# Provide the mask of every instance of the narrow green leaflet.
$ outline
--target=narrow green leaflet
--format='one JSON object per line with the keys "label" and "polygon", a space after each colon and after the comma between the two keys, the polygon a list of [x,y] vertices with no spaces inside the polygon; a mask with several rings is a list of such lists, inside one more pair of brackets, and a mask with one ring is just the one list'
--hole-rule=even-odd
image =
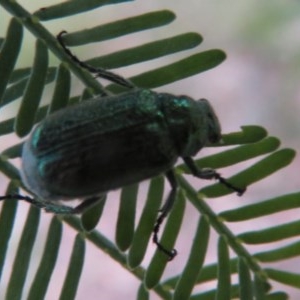
{"label": "narrow green leaflet", "polygon": [[[296,153],[294,149],[281,149],[271,154],[265,158],[254,164],[250,167],[239,173],[229,178],[228,177],[228,181],[233,183],[237,186],[242,187],[246,187],[276,172],[280,169],[290,164],[294,158]],[[216,184],[205,187],[198,192],[201,194],[205,194],[206,197],[218,197],[226,195],[232,193],[232,191],[222,185],[218,183]]]}
{"label": "narrow green leaflet", "polygon": [[[88,29],[86,29],[66,34],[65,39],[66,45],[71,46],[77,46],[112,39],[137,32],[154,28],[166,25],[172,22],[176,18],[173,12],[166,10],[151,12],[128,18],[101,25]],[[101,67],[105,67],[105,65],[101,65]]]}
{"label": "narrow green leaflet", "polygon": [[[205,265],[202,269],[197,279],[197,284],[217,279],[218,273],[218,265],[216,262],[215,264]],[[175,277],[171,277],[164,281],[162,283],[163,286],[174,287],[179,279],[179,276],[173,276]],[[230,274],[238,273],[237,272],[237,258],[236,258],[229,260],[229,266]]]}
{"label": "narrow green leaflet", "polygon": [[37,40],[36,46],[36,50],[34,62],[33,69],[24,94],[18,114],[16,118],[15,129],[16,132],[19,137],[22,137],[28,134],[31,130],[34,124],[34,120],[36,112],[40,103],[47,73],[48,63],[48,51],[45,45],[41,40]]}
{"label": "narrow green leaflet", "polygon": [[267,131],[263,127],[256,125],[243,125],[245,126],[241,126],[242,131],[229,133],[230,134],[223,134],[222,137],[223,143],[219,146],[224,146],[237,144],[238,145],[248,143],[252,143],[257,142],[266,137],[267,135]]}
{"label": "narrow green leaflet", "polygon": [[[21,78],[17,81],[10,85],[9,86],[6,90],[3,96],[2,103],[0,107],[4,106],[14,101],[23,96],[24,93],[29,81],[30,76],[26,76]],[[54,81],[56,72],[56,68],[50,68],[52,67],[48,68],[48,69],[45,81],[45,84],[48,84]]]}
{"label": "narrow green leaflet", "polygon": [[3,44],[1,48],[0,63],[0,103],[1,105],[3,95],[13,70],[20,51],[23,37],[23,27],[17,19],[13,18],[10,23],[9,26],[6,37]]}
{"label": "narrow green leaflet", "polygon": [[300,221],[296,221],[277,226],[274,226],[266,229],[244,233],[237,236],[238,238],[239,239],[245,243],[250,244],[260,244],[272,242],[300,235]]}
{"label": "narrow green leaflet", "polygon": [[[213,289],[208,291],[196,294],[190,297],[189,300],[215,300],[216,298],[217,290],[215,289]],[[230,292],[232,300],[233,299],[239,299],[239,285],[232,285],[230,288]]]}
{"label": "narrow green leaflet", "polygon": [[23,68],[15,69],[12,73],[9,80],[9,84],[11,84],[15,83],[20,80],[26,77],[30,77],[29,76],[31,72],[31,67],[27,67]]}
{"label": "narrow green leaflet", "polygon": [[276,292],[269,294],[263,299],[270,300],[289,300],[290,298],[288,294],[284,292]]}
{"label": "narrow green leaflet", "polygon": [[0,168],[1,172],[11,179],[14,180],[20,180],[19,170],[13,165],[7,161],[7,158],[2,155],[0,155]]}
{"label": "narrow green leaflet", "polygon": [[[272,137],[268,137],[255,143],[248,144],[236,147],[232,149],[223,151],[220,153],[204,157],[196,160],[197,165],[201,168],[209,167],[210,168],[217,169],[233,165],[253,158],[267,153],[272,152],[278,148],[280,144],[279,139]],[[179,167],[184,173],[190,174],[190,172],[185,165],[180,165]]]}
{"label": "narrow green leaflet", "polygon": [[203,215],[199,220],[197,229],[196,230],[193,243],[188,260],[181,275],[177,284],[176,285],[173,297],[174,300],[180,300],[189,298],[192,292],[194,286],[197,280],[197,278],[201,270],[206,255],[209,238],[209,230],[210,230],[208,221]]}
{"label": "narrow green leaflet", "polygon": [[6,157],[7,159],[11,159],[15,158],[20,157],[22,152],[23,142],[19,143],[6,149],[1,153],[2,157]]}
{"label": "narrow green leaflet", "polygon": [[40,263],[33,280],[28,295],[28,299],[44,299],[47,291],[48,285],[50,281],[56,262],[60,245],[62,234],[62,225],[60,221],[55,217],[53,217],[50,225],[48,233],[46,242],[44,247],[44,251]]}
{"label": "narrow green leaflet", "polygon": [[16,119],[12,118],[7,120],[6,121],[0,122],[0,135],[5,135],[10,133],[13,132],[14,128],[13,129],[14,125],[14,120]]}
{"label": "narrow green leaflet", "polygon": [[218,244],[218,278],[217,289],[216,300],[230,300],[231,298],[231,275],[230,266],[229,251],[228,246],[225,239],[221,236],[219,239]]}
{"label": "narrow green leaflet", "polygon": [[267,251],[261,252],[255,254],[254,257],[260,261],[265,263],[270,262],[275,262],[280,260],[287,259],[299,256],[300,250],[300,241],[296,241],[298,242],[295,242],[279,248]]}
{"label": "narrow green leaflet", "polygon": [[133,1],[131,0],[87,0],[83,1],[79,0],[73,0],[71,1],[65,1],[61,3],[46,7],[44,7],[34,13],[34,17],[35,16],[44,21],[65,17],[81,13],[98,8],[102,6],[124,2]]}
{"label": "narrow green leaflet", "polygon": [[[17,207],[17,201],[16,201],[10,200],[12,201],[5,201],[3,205],[2,205],[0,217],[0,242],[1,240],[0,247],[0,280],[1,282],[2,273],[8,246],[11,234],[13,229],[15,218]],[[6,193],[8,194],[11,193],[17,193],[18,191],[15,182],[11,182],[8,186]]]}
{"label": "narrow green leaflet", "polygon": [[299,289],[300,287],[300,274],[283,271],[269,268],[265,269],[265,270],[270,278],[278,282],[294,287]]}
{"label": "narrow green leaflet", "polygon": [[6,295],[6,299],[21,299],[22,294],[28,270],[28,268],[31,258],[33,246],[36,239],[37,231],[39,226],[40,214],[40,210],[34,207],[31,207],[27,216],[26,224],[25,224],[18,247],[13,266],[12,271],[7,287]]}
{"label": "narrow green leaflet", "polygon": [[149,300],[149,294],[148,290],[146,290],[144,285],[142,284],[141,284],[138,290],[137,297],[136,299],[139,300]]}
{"label": "narrow green leaflet", "polygon": [[70,97],[71,85],[71,78],[69,70],[62,64],[58,67],[56,78],[56,83],[51,103],[48,110],[48,114],[63,108],[67,106]]}
{"label": "narrow green leaflet", "polygon": [[251,278],[250,271],[246,263],[243,258],[239,258],[238,263],[239,286],[239,296],[240,300],[253,300],[253,292]]}
{"label": "narrow green leaflet", "polygon": [[[5,121],[1,122],[0,123],[0,135],[5,135],[14,132],[14,126],[15,118],[12,118]],[[42,107],[38,109],[35,118],[34,123],[36,123],[40,121],[46,116],[48,109],[48,105],[44,106],[42,106]]]}
{"label": "narrow green leaflet", "polygon": [[75,239],[71,256],[69,263],[67,274],[63,284],[63,285],[59,300],[63,300],[68,299],[68,300],[75,299],[76,294],[78,287],[79,282],[83,267],[85,254],[85,242],[83,238],[78,234]]}
{"label": "narrow green leaflet", "polygon": [[136,207],[138,191],[138,184],[132,184],[134,185],[127,186],[123,188],[121,193],[119,210],[116,229],[116,243],[121,250],[124,251],[128,249],[132,242],[133,237],[134,233],[134,227],[135,221]]}
{"label": "narrow green leaflet", "polygon": [[289,194],[280,196],[257,203],[251,205],[247,205],[240,208],[222,212],[218,215],[222,218],[228,222],[234,222],[247,220],[263,216],[267,216],[274,213],[300,207],[300,192]]}
{"label": "narrow green leaflet", "polygon": [[154,224],[155,224],[159,210],[161,206],[162,202],[164,187],[164,179],[161,177],[157,177],[152,179],[149,187],[146,204],[145,205],[138,225],[134,234],[132,244],[129,251],[128,256],[128,265],[132,268],[138,267],[142,261],[147,250],[148,245],[153,233]]}
{"label": "narrow green leaflet", "polygon": [[135,64],[157,58],[188,49],[193,48],[200,44],[202,40],[202,38],[199,34],[195,33],[186,33],[174,37],[168,38],[145,44],[133,48],[129,48],[125,50],[118,51],[107,55],[94,58],[87,61],[91,65],[105,68],[110,69],[118,68]]}
{"label": "narrow green leaflet", "polygon": [[[224,52],[218,49],[214,49],[192,55],[188,57],[166,66],[162,67],[156,69],[151,71],[145,72],[139,75],[131,77],[130,80],[137,86],[151,89],[157,87],[161,86],[183,79],[208,70],[215,67],[225,60],[226,56]],[[108,89],[113,92],[119,92],[125,89],[114,84],[108,86]]]}
{"label": "narrow green leaflet", "polygon": [[96,227],[99,222],[103,212],[106,201],[106,195],[102,195],[101,197],[100,195],[101,200],[99,200],[99,202],[88,210],[84,212],[81,216],[81,224],[84,231],[88,232],[92,231]]}
{"label": "narrow green leaflet", "polygon": [[255,300],[264,300],[266,296],[266,292],[271,289],[271,286],[267,283],[261,280],[259,277],[255,276],[254,275],[254,280],[253,287]]}

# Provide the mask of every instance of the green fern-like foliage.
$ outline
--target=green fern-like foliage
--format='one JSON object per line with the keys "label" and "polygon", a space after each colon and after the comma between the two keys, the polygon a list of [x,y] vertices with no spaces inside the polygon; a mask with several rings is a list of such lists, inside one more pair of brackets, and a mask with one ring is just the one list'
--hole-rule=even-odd
{"label": "green fern-like foliage", "polygon": [[[139,184],[126,187],[121,190],[115,241],[110,240],[95,228],[99,221],[106,203],[105,199],[96,207],[79,217],[52,217],[44,244],[37,247],[44,249],[38,266],[32,276],[28,271],[32,262],[32,253],[36,244],[40,221],[46,215],[34,207],[30,208],[15,253],[11,271],[5,264],[12,253],[8,252],[10,243],[16,243],[13,236],[18,206],[17,201],[7,200],[3,202],[0,219],[0,276],[9,272],[8,283],[1,283],[2,294],[7,299],[44,299],[49,290],[53,272],[59,255],[63,228],[71,226],[77,234],[70,248],[70,262],[64,264],[65,274],[60,278],[61,286],[56,288],[60,299],[75,299],[84,263],[85,247],[91,244],[117,262],[140,281],[140,287],[137,292],[137,299],[148,299],[154,293],[162,299],[259,299],[287,299],[288,295],[285,290],[271,289],[275,281],[300,289],[300,275],[272,267],[272,263],[298,256],[300,252],[300,240],[283,244],[267,251],[250,253],[247,245],[260,245],[299,236],[300,222],[296,219],[263,230],[243,232],[236,236],[228,227],[229,222],[235,223],[262,217],[266,218],[271,214],[300,207],[300,192],[259,201],[254,204],[216,213],[209,205],[209,198],[217,198],[232,192],[220,184],[213,184],[198,190],[194,188],[184,175],[189,173],[184,165],[179,165],[176,169],[181,191],[162,231],[161,242],[170,249],[175,246],[185,212],[185,205],[188,200],[199,214],[199,220],[193,234],[194,238],[185,264],[177,275],[162,278],[164,272],[171,265],[163,253],[156,251],[147,265],[142,264],[147,250],[158,211],[162,204],[165,187],[163,177],[153,178],[150,183],[145,204],[138,222],[136,216]],[[3,138],[14,131],[20,138],[28,135],[34,125],[52,112],[107,91],[114,94],[125,90],[115,85],[103,86],[93,76],[76,65],[62,50],[55,37],[48,30],[46,21],[81,14],[108,4],[117,4],[126,0],[74,0],[41,9],[32,14],[16,2],[0,0],[1,7],[11,14],[6,36],[1,37],[0,76],[0,92],[1,108],[21,98],[21,104],[15,118],[0,122],[0,133]],[[279,149],[280,143],[277,138],[268,136],[266,130],[258,126],[243,126],[241,131],[223,135],[222,149],[216,154],[201,158],[196,162],[202,167],[223,168],[247,161],[247,166],[228,180],[238,186],[248,186],[269,176],[291,163],[296,153],[291,149]],[[190,32],[146,43],[142,45],[91,59],[88,63],[109,69],[127,66],[197,47],[203,40],[198,33]],[[175,15],[168,10],[147,13],[64,35],[68,47],[114,39],[137,32],[167,25],[175,20]],[[191,55],[162,67],[133,76],[130,80],[139,87],[156,88],[213,68],[226,59],[222,50],[213,49]],[[0,157],[0,169],[10,180],[6,193],[16,193],[21,186],[19,171],[9,160],[20,157],[22,142],[3,150]],[[15,65],[21,51],[24,31],[29,31],[36,39],[34,62],[29,68],[16,69]],[[219,238],[215,263],[204,264],[210,238],[210,231],[216,231]],[[71,96],[71,72],[86,86],[81,95]],[[49,83],[55,83],[51,103],[41,105],[43,91]],[[48,66],[48,52],[52,52],[62,63],[58,66]],[[214,282],[214,288],[203,291],[202,287],[205,282]],[[234,273],[238,275],[237,280],[233,280]]]}

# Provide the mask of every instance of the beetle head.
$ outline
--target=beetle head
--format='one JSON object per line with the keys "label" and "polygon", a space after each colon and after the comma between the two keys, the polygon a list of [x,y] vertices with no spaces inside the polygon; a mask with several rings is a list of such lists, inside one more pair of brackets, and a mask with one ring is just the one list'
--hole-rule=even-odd
{"label": "beetle head", "polygon": [[205,146],[209,144],[215,144],[221,140],[221,127],[218,119],[213,109],[208,100],[204,99],[197,100],[199,101],[194,101],[194,107],[190,110],[190,114],[191,126],[188,141],[184,150],[183,156],[192,156],[196,155],[199,150]]}
{"label": "beetle head", "polygon": [[201,106],[201,110],[204,112],[206,121],[207,131],[207,142],[213,144],[219,142],[221,139],[221,127],[217,116],[214,110],[207,99],[201,99],[196,103]]}

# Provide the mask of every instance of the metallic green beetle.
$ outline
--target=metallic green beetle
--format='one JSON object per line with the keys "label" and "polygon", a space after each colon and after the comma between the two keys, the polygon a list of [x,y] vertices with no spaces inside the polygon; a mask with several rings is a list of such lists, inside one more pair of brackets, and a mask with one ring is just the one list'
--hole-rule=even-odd
{"label": "metallic green beetle", "polygon": [[[191,157],[195,156],[205,145],[217,143],[221,138],[221,128],[217,117],[213,109],[207,100],[203,99],[196,101],[187,96],[177,96],[165,93],[159,93],[146,89],[136,88],[132,83],[117,75],[102,69],[96,69],[83,63],[66,48],[62,40],[63,32],[58,35],[58,40],[66,52],[78,63],[83,67],[103,78],[107,79],[129,88],[127,92],[114,96],[98,97],[58,111],[50,115],[37,125],[23,146],[21,177],[25,186],[35,197],[16,195],[6,195],[0,199],[11,198],[27,201],[37,206],[58,214],[80,213],[97,202],[101,196],[109,191],[150,178],[161,174],[165,174],[172,188],[157,220],[154,230],[153,240],[160,250],[164,252],[172,259],[176,254],[176,250],[165,249],[158,241],[158,233],[160,225],[170,210],[176,197],[177,183],[173,168],[178,158],[182,158],[194,176],[204,179],[216,179],[228,187],[236,191],[241,195],[245,190],[233,186],[212,169],[199,169]],[[59,200],[71,200],[77,198],[82,199],[82,203],[75,208],[59,204]]]}

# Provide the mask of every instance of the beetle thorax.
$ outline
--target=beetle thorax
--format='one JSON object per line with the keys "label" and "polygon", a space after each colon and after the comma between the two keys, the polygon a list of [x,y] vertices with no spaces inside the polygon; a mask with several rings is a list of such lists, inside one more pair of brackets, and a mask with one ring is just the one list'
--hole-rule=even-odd
{"label": "beetle thorax", "polygon": [[204,99],[196,101],[186,96],[176,96],[168,94],[162,94],[163,98],[164,98],[162,102],[163,108],[172,138],[177,149],[179,156],[185,157],[196,155],[203,147],[209,143],[215,143],[219,141],[221,137],[221,130],[218,119],[208,101]]}

